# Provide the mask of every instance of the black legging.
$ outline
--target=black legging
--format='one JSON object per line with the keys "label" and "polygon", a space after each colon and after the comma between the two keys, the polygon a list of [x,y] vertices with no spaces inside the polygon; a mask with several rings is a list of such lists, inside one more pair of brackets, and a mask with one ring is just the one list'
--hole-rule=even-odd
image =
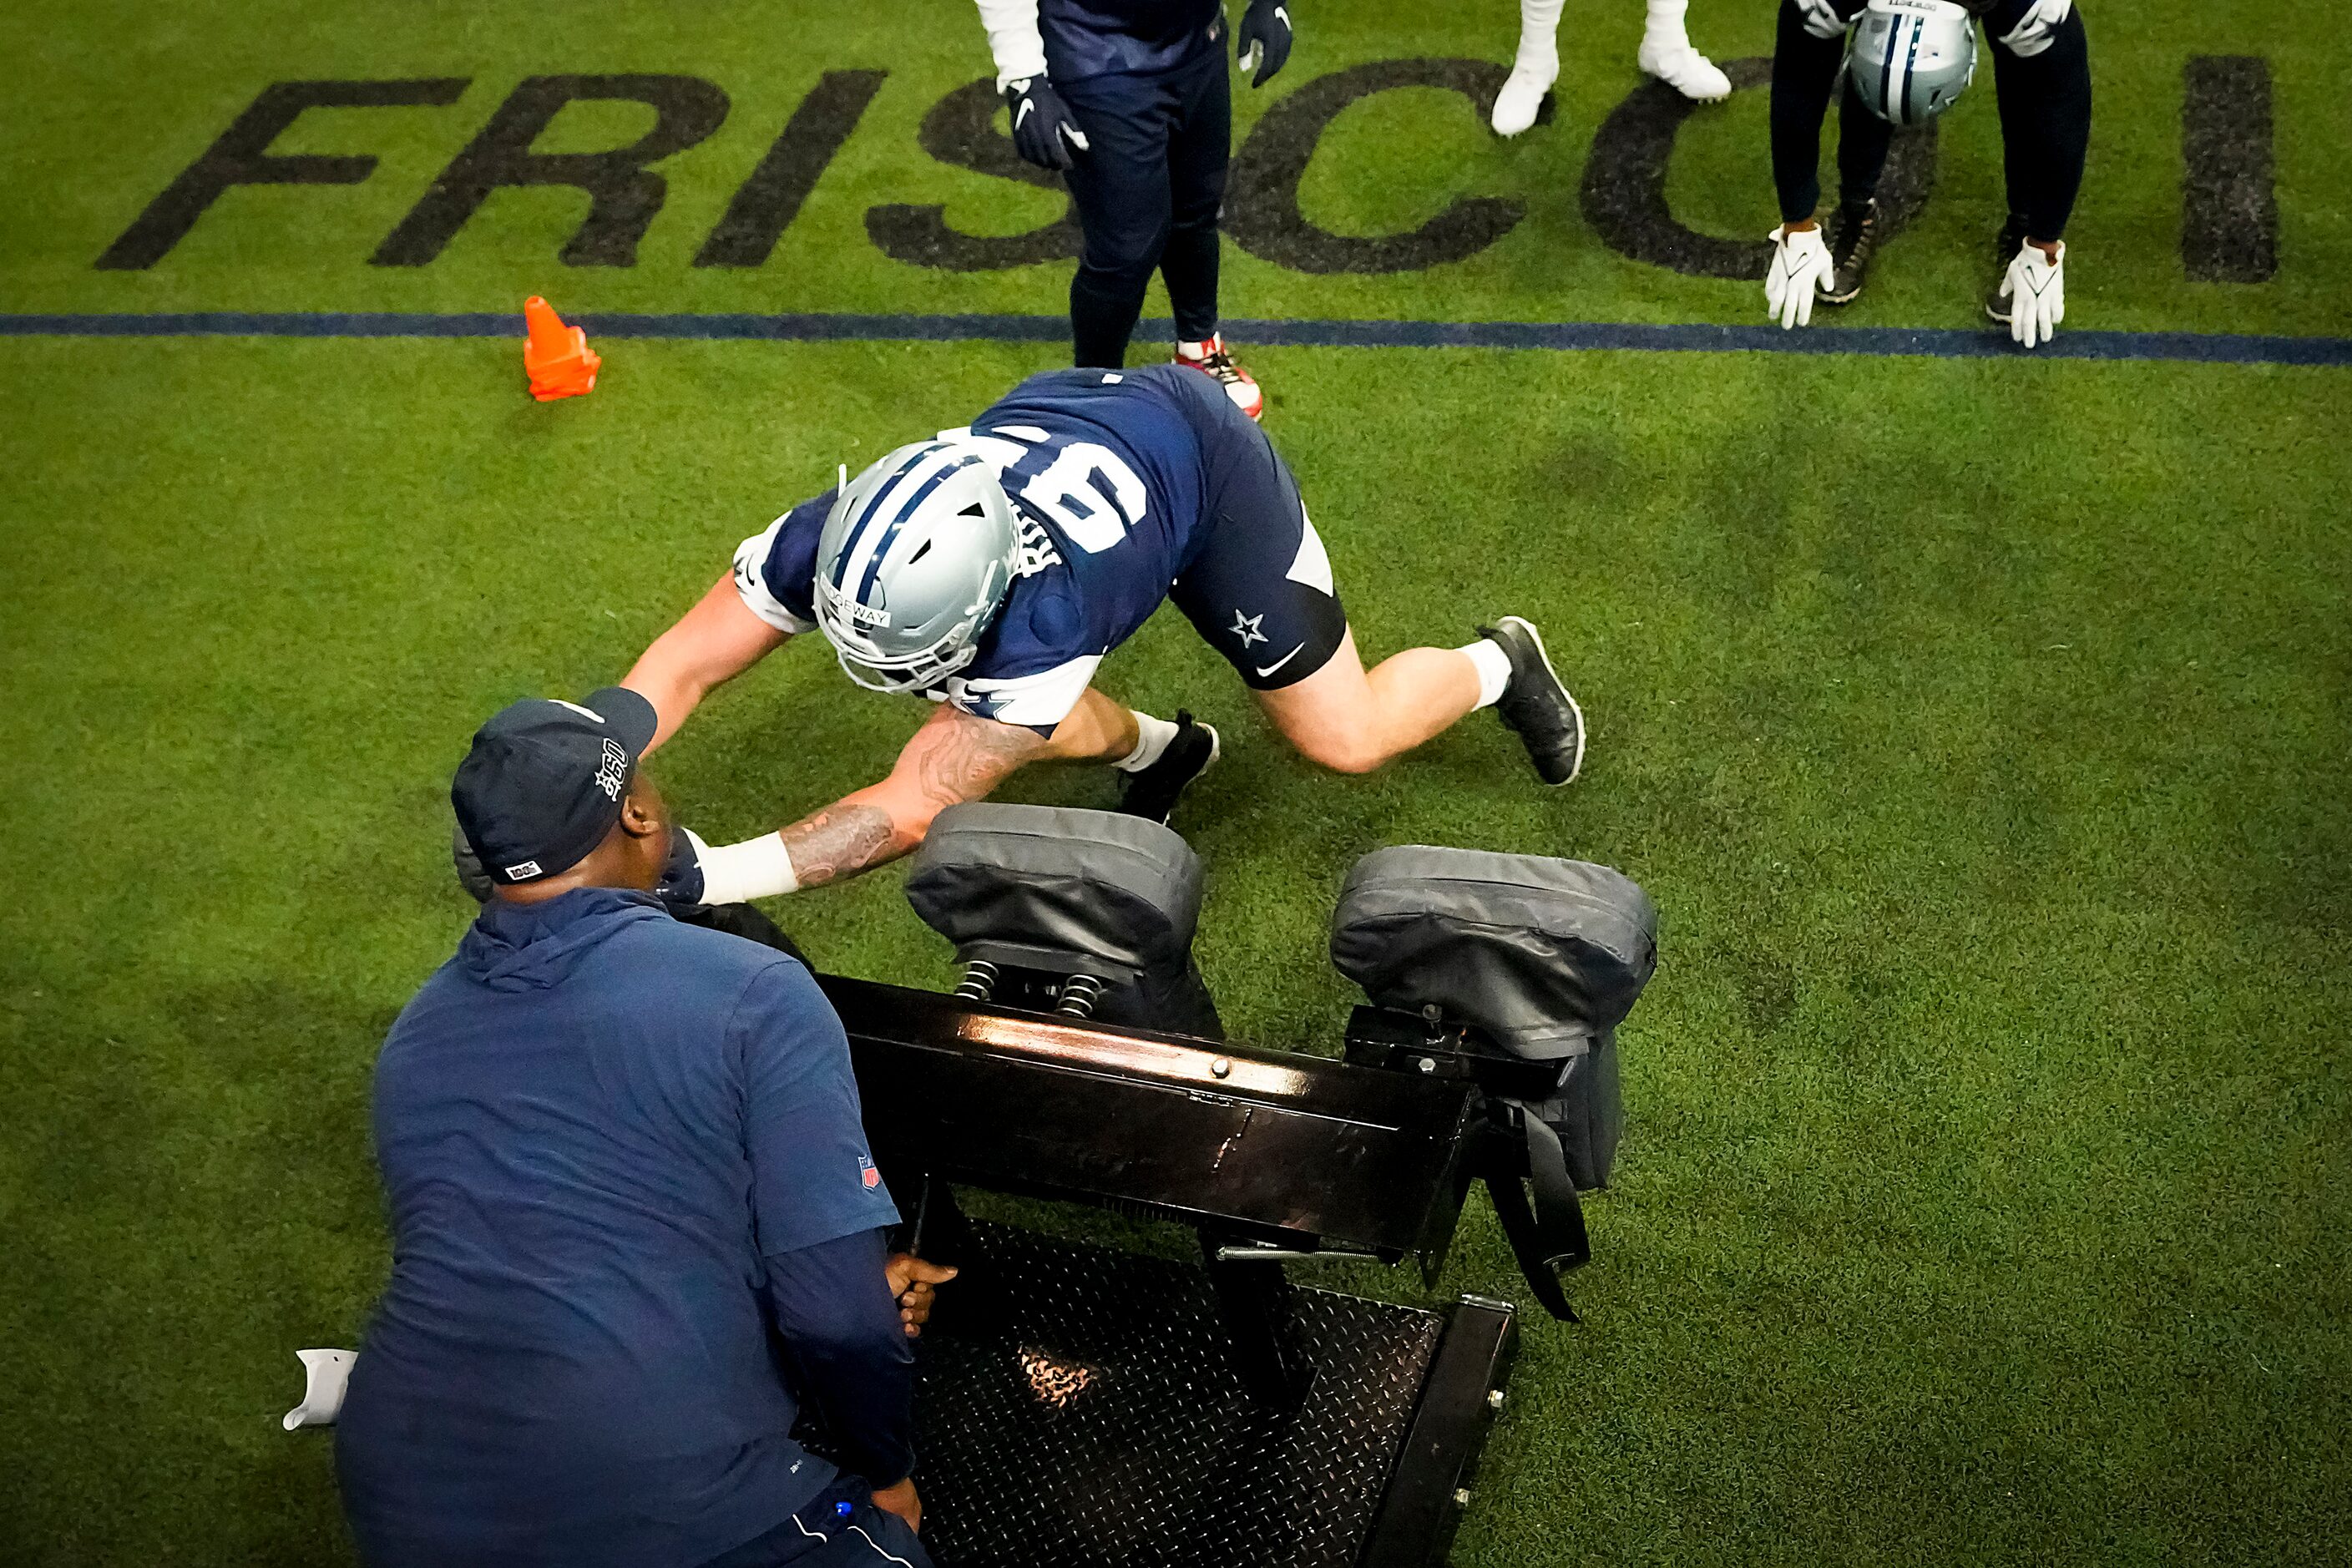
{"label": "black legging", "polygon": [[1225,187],[1231,140],[1229,83],[1223,48],[1204,47],[1190,64],[1158,77],[1110,75],[1055,84],[1090,143],[1066,177],[1083,236],[1081,258],[1070,289],[1075,364],[1082,366],[1120,366],[1154,270],[1165,280],[1180,341],[1203,341],[1217,331],[1219,253],[1217,222]]}
{"label": "black legging", "polygon": [[[2092,95],[2084,26],[2077,5],[2053,33],[2044,51],[2023,58],[1995,43],[1991,47],[2011,223],[2037,241],[2060,241],[2081,184],[2090,131]],[[1770,131],[1774,176],[1783,221],[1795,223],[1814,216],[1821,195],[1818,172],[1820,128],[1846,50],[1843,37],[1823,39],[1806,30],[1795,0],[1780,0],[1771,91]],[[1875,195],[1894,129],[1864,106],[1849,80],[1840,106],[1840,202],[1849,211],[1858,210]],[[2005,32],[2022,5],[2005,0],[1985,20],[1989,37]]]}

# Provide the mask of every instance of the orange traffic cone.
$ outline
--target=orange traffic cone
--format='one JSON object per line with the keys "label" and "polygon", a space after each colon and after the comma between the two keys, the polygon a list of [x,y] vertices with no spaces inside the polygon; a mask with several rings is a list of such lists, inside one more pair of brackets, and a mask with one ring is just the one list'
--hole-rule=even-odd
{"label": "orange traffic cone", "polygon": [[524,359],[533,397],[541,402],[590,393],[593,387],[602,359],[586,347],[584,329],[566,325],[544,299],[534,295],[526,300],[525,312],[528,335]]}

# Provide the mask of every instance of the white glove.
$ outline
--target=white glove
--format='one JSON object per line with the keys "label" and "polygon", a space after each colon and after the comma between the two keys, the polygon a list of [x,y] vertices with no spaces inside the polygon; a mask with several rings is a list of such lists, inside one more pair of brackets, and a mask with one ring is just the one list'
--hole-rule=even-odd
{"label": "white glove", "polygon": [[1798,0],[1800,14],[1806,30],[1813,36],[1826,40],[1842,37],[1860,6],[1851,5],[1849,13],[1843,15],[1835,0]]}
{"label": "white glove", "polygon": [[2012,340],[2029,348],[2052,340],[2064,315],[2063,285],[2064,246],[2061,241],[2057,259],[2052,260],[2035,245],[2024,244],[2011,263],[1999,292],[2010,301],[2010,325]]}
{"label": "white glove", "polygon": [[2013,28],[1998,41],[2001,46],[2018,58],[2031,58],[2045,51],[2053,40],[2055,31],[2064,21],[2071,11],[2072,0],[2032,0]]}
{"label": "white glove", "polygon": [[1768,315],[1776,316],[1784,331],[1810,322],[1815,295],[1828,287],[1834,267],[1821,227],[1791,233],[1780,225],[1767,237],[1776,244],[1765,283]]}

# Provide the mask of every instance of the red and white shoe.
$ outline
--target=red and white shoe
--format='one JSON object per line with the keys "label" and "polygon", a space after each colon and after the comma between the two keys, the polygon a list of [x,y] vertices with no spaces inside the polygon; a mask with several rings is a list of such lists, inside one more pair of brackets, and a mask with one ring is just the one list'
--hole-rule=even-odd
{"label": "red and white shoe", "polygon": [[1230,355],[1219,333],[1203,342],[1178,342],[1175,346],[1173,363],[1196,368],[1218,381],[1235,405],[1255,421],[1261,417],[1264,405],[1263,391],[1253,376]]}

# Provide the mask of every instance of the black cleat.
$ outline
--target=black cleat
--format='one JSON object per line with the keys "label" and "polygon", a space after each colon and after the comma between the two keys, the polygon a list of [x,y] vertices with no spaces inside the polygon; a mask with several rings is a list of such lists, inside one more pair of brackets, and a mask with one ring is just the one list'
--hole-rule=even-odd
{"label": "black cleat", "polygon": [[1878,237],[1878,207],[1873,199],[1858,214],[1841,208],[1830,244],[1833,269],[1828,289],[1821,293],[1821,302],[1832,305],[1848,304],[1861,293]]}
{"label": "black cleat", "polygon": [[1493,627],[1478,627],[1478,635],[1499,645],[1509,658],[1513,675],[1495,707],[1503,723],[1518,732],[1539,777],[1554,787],[1570,783],[1580,772],[1585,742],[1585,725],[1580,707],[1553,670],[1537,628],[1523,617],[1505,616]]}
{"label": "black cleat", "polygon": [[1179,730],[1157,762],[1127,775],[1117,811],[1166,825],[1183,793],[1220,758],[1220,738],[1213,727],[1195,721],[1189,710],[1179,710],[1175,721]]}

